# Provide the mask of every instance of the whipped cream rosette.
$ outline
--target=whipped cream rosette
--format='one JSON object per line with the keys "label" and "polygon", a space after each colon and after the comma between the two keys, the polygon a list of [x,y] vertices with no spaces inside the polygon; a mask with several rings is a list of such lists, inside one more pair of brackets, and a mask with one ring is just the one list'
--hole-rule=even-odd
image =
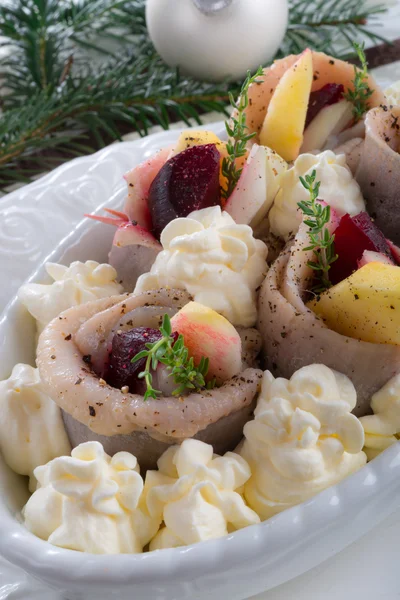
{"label": "whipped cream rosette", "polygon": [[249,467],[245,460],[237,454],[229,452],[223,456],[214,455],[212,446],[197,440],[186,440],[179,446],[170,447],[158,461],[158,471],[147,471],[144,495],[145,502],[150,515],[157,520],[162,520],[164,525],[150,543],[150,550],[183,546],[224,536],[233,531],[260,522],[257,514],[246,505],[239,491],[251,475]]}
{"label": "whipped cream rosette", "polygon": [[264,520],[283,510],[306,500],[362,467],[366,462],[366,457],[362,450],[364,442],[364,434],[361,422],[350,412],[356,407],[356,391],[349,378],[322,365],[314,364],[298,370],[289,380],[276,378],[267,370],[264,375],[262,388],[253,420],[246,424],[244,430],[245,439],[241,453],[250,465],[252,476],[245,485],[244,494],[247,503]]}
{"label": "whipped cream rosette", "polygon": [[46,270],[48,274],[54,281],[49,284],[28,283],[21,287],[19,291],[19,298],[37,322],[38,331],[41,332],[48,323],[66,309],[98,299],[120,294],[123,290],[121,285],[116,280],[117,272],[110,264],[100,264],[95,261],[89,260],[84,263],[78,261],[74,262],[68,267],[60,264],[46,263]]}
{"label": "whipped cream rosette", "polygon": [[162,251],[157,257],[149,273],[140,276],[136,288],[137,292],[166,287],[186,290],[198,302],[215,310],[229,320],[232,324],[246,327],[253,326],[257,320],[256,291],[264,279],[267,268],[266,261],[268,250],[263,242],[254,238],[252,229],[247,225],[238,225],[229,214],[217,206],[190,213],[188,217],[174,220],[163,230],[161,237]]}
{"label": "whipped cream rosette", "polygon": [[62,456],[35,470],[35,476],[39,482],[38,488],[31,497],[23,510],[24,523],[32,533],[56,546],[96,554],[140,553],[157,531],[159,524],[154,518],[150,518],[140,504],[143,488],[143,480],[140,475],[136,458],[128,452],[120,452],[111,457],[106,454],[99,442],[88,442],[75,448],[70,456]]}
{"label": "whipped cream rosette", "polygon": [[301,154],[294,163],[293,167],[284,174],[281,181],[281,186],[270,212],[269,217],[271,231],[276,235],[287,239],[292,235],[296,233],[302,220],[303,216],[298,206],[298,202],[308,200],[309,194],[301,183],[300,178],[309,175],[314,171],[316,172],[316,180],[320,182],[319,196],[340,215],[348,214],[355,215],[365,209],[365,203],[359,187],[346,163],[345,154],[338,155],[328,150],[316,155],[310,154]]}
{"label": "whipped cream rosette", "polygon": [[398,441],[400,432],[400,375],[396,375],[380,390],[373,395],[371,401],[371,407],[374,413],[373,415],[368,415],[360,419],[365,431],[365,452],[370,460],[379,454],[384,450]]}
{"label": "whipped cream rosette", "polygon": [[0,450],[7,464],[18,474],[29,476],[30,480],[30,491],[35,490],[36,480],[32,472],[38,467],[57,457],[70,452],[70,446],[63,425],[60,409],[44,391],[37,369],[25,364],[16,364],[9,378],[0,382]]}

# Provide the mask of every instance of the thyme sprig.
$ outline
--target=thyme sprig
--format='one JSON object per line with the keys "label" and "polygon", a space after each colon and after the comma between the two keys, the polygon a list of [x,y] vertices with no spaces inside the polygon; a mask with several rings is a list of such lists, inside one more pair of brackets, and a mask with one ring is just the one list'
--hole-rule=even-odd
{"label": "thyme sprig", "polygon": [[257,84],[262,82],[258,78],[263,75],[263,68],[260,66],[255,74],[251,75],[250,71],[247,72],[247,76],[241,88],[239,99],[236,101],[232,93],[228,93],[231,105],[235,110],[235,114],[225,124],[229,139],[226,145],[228,156],[223,159],[222,166],[222,174],[227,180],[227,186],[221,190],[222,196],[225,200],[230,197],[238,182],[243,169],[236,166],[236,159],[245,156],[247,142],[254,137],[257,133],[246,133],[247,130],[245,109],[247,108],[249,103],[248,94],[249,88],[253,83]]}
{"label": "thyme sprig", "polygon": [[352,82],[355,90],[348,89],[344,96],[344,98],[353,104],[353,113],[356,124],[369,109],[369,105],[368,101],[374,91],[369,87],[367,78],[368,76],[368,65],[364,51],[365,43],[359,44],[355,42],[353,45],[361,64],[361,68],[354,66],[354,79]]}
{"label": "thyme sprig", "polygon": [[298,206],[302,211],[306,218],[304,222],[309,228],[308,234],[310,241],[310,245],[302,250],[307,251],[313,251],[314,255],[314,261],[307,261],[308,266],[316,272],[317,281],[312,291],[319,294],[332,286],[329,277],[329,271],[333,263],[337,260],[338,256],[335,252],[334,242],[335,236],[331,234],[326,226],[330,219],[330,205],[323,206],[318,200],[318,196],[320,187],[320,182],[316,182],[316,171],[314,170],[311,175],[307,175],[299,178],[303,186],[310,193],[310,199],[305,201],[299,202]]}
{"label": "thyme sprig", "polygon": [[195,366],[193,357],[189,357],[189,352],[184,343],[184,337],[180,334],[177,339],[172,334],[172,328],[169,316],[165,313],[160,330],[162,337],[159,341],[146,344],[147,349],[140,352],[130,361],[134,363],[146,357],[145,369],[137,376],[141,379],[144,379],[146,384],[146,391],[144,395],[145,402],[148,398],[157,398],[162,392],[153,388],[153,377],[152,373],[157,369],[159,363],[163,364],[170,373],[178,387],[172,392],[174,396],[179,396],[187,390],[191,390],[212,389],[215,385],[215,378],[207,383],[205,379],[208,372],[209,366],[209,359],[203,356],[198,366]]}

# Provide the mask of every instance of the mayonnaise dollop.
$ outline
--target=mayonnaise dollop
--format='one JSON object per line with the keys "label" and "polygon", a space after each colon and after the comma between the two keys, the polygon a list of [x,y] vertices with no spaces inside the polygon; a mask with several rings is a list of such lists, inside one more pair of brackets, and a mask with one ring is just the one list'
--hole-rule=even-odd
{"label": "mayonnaise dollop", "polygon": [[64,427],[59,407],[43,392],[38,370],[26,364],[17,364],[13,369],[11,376],[7,379],[0,382],[0,449],[6,462],[15,473],[30,477],[30,491],[34,490],[36,486],[36,480],[33,474],[35,468],[59,456],[70,452],[70,445]]}
{"label": "mayonnaise dollop", "polygon": [[365,209],[365,203],[359,186],[346,163],[345,154],[337,155],[328,150],[318,154],[303,154],[298,157],[293,167],[284,174],[281,181],[281,188],[278,193],[269,214],[271,232],[286,239],[297,232],[302,219],[302,214],[297,203],[309,199],[309,193],[303,186],[299,178],[311,174],[315,169],[316,173],[316,181],[321,182],[319,197],[332,207],[341,215],[348,213],[354,216]]}
{"label": "mayonnaise dollop", "polygon": [[255,419],[244,426],[245,439],[241,453],[250,465],[252,476],[245,486],[244,495],[249,506],[264,520],[285,509],[302,502],[354,472],[366,463],[366,457],[362,450],[364,442],[364,434],[361,422],[350,412],[356,407],[356,391],[351,381],[345,376],[319,364],[314,364],[300,369],[288,380],[281,378],[275,379],[268,370],[264,374],[262,388],[255,413]]}
{"label": "mayonnaise dollop", "polygon": [[400,81],[397,81],[385,89],[384,93],[389,105],[396,106],[400,106]]}
{"label": "mayonnaise dollop", "polygon": [[185,289],[193,296],[195,301],[211,308],[224,316],[234,325],[251,326],[255,324],[257,318],[256,299],[256,290],[263,280],[267,269],[266,261],[268,250],[263,242],[254,238],[252,230],[248,225],[237,225],[230,215],[217,206],[192,212],[187,218],[178,218],[169,223],[162,232],[161,241],[164,250],[158,255],[149,273],[142,275],[138,280],[135,292],[139,292],[164,287]]}
{"label": "mayonnaise dollop", "polygon": [[213,455],[213,447],[195,439],[187,439],[179,446],[174,446],[168,449],[158,461],[158,471],[147,471],[144,495],[148,511],[157,521],[163,520],[165,525],[150,542],[150,550],[183,546],[210,539],[219,538],[237,529],[259,522],[257,514],[246,506],[242,497],[237,491],[250,478],[250,469],[245,460],[237,454],[228,452],[224,457]]}
{"label": "mayonnaise dollop", "polygon": [[38,489],[31,497],[23,510],[25,525],[32,533],[56,546],[96,554],[140,553],[157,531],[160,523],[146,514],[140,507],[143,488],[143,480],[140,476],[136,458],[128,452],[119,452],[112,459],[105,453],[101,444],[97,442],[87,442],[75,448],[70,456],[59,457],[45,465],[35,469],[35,475],[39,483]]}
{"label": "mayonnaise dollop", "polygon": [[380,390],[372,396],[371,404],[374,414],[363,417],[360,420],[364,428],[365,434],[365,451],[370,461],[387,448],[398,441],[400,433],[400,375],[396,375]]}
{"label": "mayonnaise dollop", "polygon": [[120,294],[124,291],[122,287],[116,280],[117,272],[110,264],[101,264],[90,260],[83,263],[78,261],[74,262],[68,267],[54,263],[46,263],[46,271],[55,282],[48,284],[40,284],[32,283],[23,285],[20,289],[18,294],[21,301],[36,320],[39,333],[52,320],[62,312],[74,306],[98,299]]}

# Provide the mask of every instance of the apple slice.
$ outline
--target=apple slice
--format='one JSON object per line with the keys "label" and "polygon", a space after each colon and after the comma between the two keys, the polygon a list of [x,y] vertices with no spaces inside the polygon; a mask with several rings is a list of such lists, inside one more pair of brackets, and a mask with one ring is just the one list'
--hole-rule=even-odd
{"label": "apple slice", "polygon": [[171,152],[171,148],[167,147],[137,166],[123,176],[128,186],[128,195],[125,204],[124,210],[130,220],[149,230],[153,229],[150,212],[148,206],[148,196],[151,185],[156,176],[168,159]]}
{"label": "apple slice", "polygon": [[400,248],[391,241],[392,240],[386,239],[386,241],[390,249],[390,251],[395,263],[399,266],[400,266]]}
{"label": "apple slice", "polygon": [[202,357],[209,358],[209,365],[208,378],[216,378],[218,385],[236,375],[241,371],[242,363],[242,347],[240,335],[232,324],[224,317],[220,315],[215,311],[197,302],[191,302],[186,305],[171,319],[172,331],[183,335],[184,342],[195,362],[198,366]]}
{"label": "apple slice", "polygon": [[271,99],[260,135],[261,144],[270,147],[287,161],[294,161],[297,157],[303,142],[303,135],[313,79],[313,61],[311,49],[306,49],[299,58],[285,73],[280,80]]}
{"label": "apple slice", "polygon": [[322,150],[330,136],[338,134],[346,128],[353,119],[353,107],[351,103],[343,99],[342,101],[323,107],[307,128],[304,133],[303,143],[301,147],[301,153],[308,153],[314,150]]}
{"label": "apple slice", "polygon": [[175,156],[181,152],[195,146],[206,145],[211,144],[215,144],[220,151],[220,146],[225,146],[225,143],[221,141],[217,135],[211,131],[207,130],[184,130],[180,135],[172,153],[172,156]]}
{"label": "apple slice", "polygon": [[269,148],[255,144],[252,148],[236,188],[231,195],[224,208],[238,224],[249,225],[254,228],[260,224],[267,214],[279,189],[281,180],[288,167],[287,163],[275,152]]}
{"label": "apple slice", "polygon": [[394,265],[383,264],[381,261],[369,263],[359,269],[349,277],[309,302],[307,307],[320,316],[329,328],[343,335],[371,343],[400,345],[400,268]]}
{"label": "apple slice", "polygon": [[373,262],[378,262],[389,265],[393,265],[393,261],[386,255],[382,253],[369,250],[365,250],[363,254],[361,259],[357,263],[359,269],[366,265]]}

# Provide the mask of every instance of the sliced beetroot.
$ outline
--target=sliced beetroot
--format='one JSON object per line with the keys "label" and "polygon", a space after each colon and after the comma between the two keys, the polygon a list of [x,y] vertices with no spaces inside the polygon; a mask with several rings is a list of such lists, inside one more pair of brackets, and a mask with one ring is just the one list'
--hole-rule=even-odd
{"label": "sliced beetroot", "polygon": [[219,183],[220,155],[214,143],[189,148],[167,161],[155,178],[150,188],[148,204],[152,220],[154,236],[159,239],[162,231],[169,222],[178,217],[186,217],[190,212],[220,204],[220,188]]}
{"label": "sliced beetroot", "polygon": [[366,212],[362,212],[353,217],[347,214],[341,218],[339,225],[335,231],[335,251],[339,258],[333,264],[329,272],[330,279],[333,284],[338,283],[351,275],[358,267],[358,262],[362,260],[363,255],[366,250],[378,253],[388,257],[393,264],[392,253],[385,237]]}
{"label": "sliced beetroot", "polygon": [[[154,343],[160,340],[162,336],[161,332],[157,329],[141,327],[137,327],[127,331],[121,331],[116,333],[112,341],[112,348],[110,353],[106,376],[107,383],[116,388],[120,389],[128,385],[130,393],[144,394],[145,384],[143,379],[139,379],[138,375],[145,368],[146,359],[144,358],[134,363],[130,361],[141,351],[146,349],[146,344],[150,343]],[[179,334],[174,333],[175,342]]]}
{"label": "sliced beetroot", "polygon": [[344,92],[344,86],[341,84],[330,83],[315,92],[311,92],[306,119],[305,130],[312,121],[324,107],[334,104],[342,100]]}

